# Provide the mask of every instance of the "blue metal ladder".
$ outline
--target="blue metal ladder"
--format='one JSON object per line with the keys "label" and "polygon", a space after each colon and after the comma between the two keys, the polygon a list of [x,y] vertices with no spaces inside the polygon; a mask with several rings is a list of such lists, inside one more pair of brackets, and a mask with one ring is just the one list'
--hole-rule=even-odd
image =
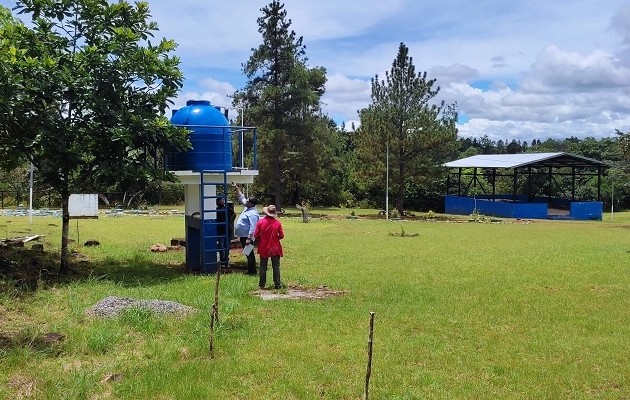
{"label": "blue metal ladder", "polygon": [[[200,172],[200,215],[201,219],[200,230],[201,247],[200,252],[200,272],[205,273],[216,273],[221,263],[221,258],[224,258],[223,266],[227,266],[229,261],[229,253],[231,237],[229,230],[228,193],[227,171],[223,170],[204,170]],[[206,195],[206,186],[216,186],[216,190],[215,195]],[[224,198],[224,209],[217,209],[215,201],[219,198]],[[208,181],[206,179],[206,174],[219,175],[222,177]],[[224,234],[218,234],[218,230],[219,226],[223,226]],[[219,213],[223,213],[223,221],[218,221]],[[206,207],[206,200],[211,200],[210,205]],[[217,252],[223,256],[217,260]],[[215,214],[216,218],[210,218],[211,214]]]}

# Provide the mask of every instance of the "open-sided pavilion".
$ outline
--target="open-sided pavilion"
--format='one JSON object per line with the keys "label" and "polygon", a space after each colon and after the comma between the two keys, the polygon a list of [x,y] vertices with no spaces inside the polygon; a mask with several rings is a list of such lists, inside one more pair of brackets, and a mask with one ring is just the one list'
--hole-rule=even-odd
{"label": "open-sided pavilion", "polygon": [[[598,160],[562,152],[548,153],[503,154],[477,155],[445,163],[443,166],[450,168],[445,199],[445,212],[450,214],[469,215],[476,211],[484,215],[511,218],[530,218],[535,219],[548,218],[590,220],[602,220],[603,204],[601,200],[601,179],[607,165]],[[586,190],[586,183],[597,178],[596,194]]]}

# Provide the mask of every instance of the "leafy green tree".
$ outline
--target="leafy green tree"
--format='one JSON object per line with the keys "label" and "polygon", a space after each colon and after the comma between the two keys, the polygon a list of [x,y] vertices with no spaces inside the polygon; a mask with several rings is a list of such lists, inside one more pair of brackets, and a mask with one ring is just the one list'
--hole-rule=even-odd
{"label": "leafy green tree", "polygon": [[291,195],[292,200],[297,201],[302,192],[302,186],[309,182],[314,183],[324,174],[321,161],[322,137],[332,133],[327,127],[326,118],[321,115],[320,99],[324,92],[326,76],[324,67],[308,68],[306,64],[305,48],[302,37],[297,37],[295,32],[290,29],[291,23],[283,4],[275,0],[261,9],[262,15],[257,21],[263,41],[252,53],[242,70],[248,79],[246,86],[235,94],[234,103],[245,107],[248,121],[259,127],[258,146],[260,176],[258,185],[260,190],[274,194],[276,206],[281,208],[283,196]]}
{"label": "leafy green tree", "polygon": [[544,140],[541,144],[539,139],[537,142],[536,149],[537,152],[561,152],[565,150],[564,148],[564,144],[551,138]]}
{"label": "leafy green tree", "polygon": [[524,152],[524,153],[528,152],[529,145],[528,145],[527,141],[523,141],[521,145],[522,152]]}
{"label": "leafy green tree", "polygon": [[2,202],[4,206],[5,196],[7,194],[9,199],[15,199],[15,205],[19,205],[26,197],[29,190],[29,169],[25,164],[16,168],[7,171],[3,170],[0,170],[0,191],[2,191]]}
{"label": "leafy green tree", "polygon": [[521,153],[523,149],[522,148],[521,144],[514,139],[506,146],[506,152],[509,154],[516,154]]}
{"label": "leafy green tree", "polygon": [[357,138],[359,155],[364,174],[372,183],[384,187],[386,153],[388,153],[392,180],[392,188],[396,194],[396,207],[399,213],[404,211],[405,188],[407,182],[412,181],[418,185],[425,186],[430,184],[436,176],[444,173],[439,164],[452,157],[457,145],[456,104],[435,103],[434,98],[438,95],[440,88],[435,86],[435,79],[428,79],[426,72],[416,73],[412,58],[408,54],[408,48],[401,42],[398,54],[384,80],[379,80],[378,74],[372,80],[372,104],[360,111],[361,124]]}
{"label": "leafy green tree", "polygon": [[610,174],[615,181],[615,195],[618,195],[616,203],[619,204],[624,208],[630,208],[630,132],[623,132],[616,129],[616,136],[617,148],[619,152],[619,158],[618,162],[614,163],[615,167],[611,169]]}
{"label": "leafy green tree", "polygon": [[150,20],[148,3],[140,1],[132,5],[125,1],[111,3],[106,0],[20,0],[15,8],[19,13],[31,16],[32,28],[18,23],[5,23],[0,28],[0,152],[5,167],[24,161],[33,162],[39,180],[55,188],[60,194],[63,213],[61,259],[61,273],[68,269],[68,197],[75,192],[96,191],[99,187],[110,186],[123,178],[147,183],[158,179],[173,179],[172,175],[165,173],[159,160],[163,148],[182,150],[189,146],[186,131],[172,126],[165,115],[167,105],[181,87],[183,78],[178,66],[178,58],[170,55],[177,45],[171,40],[162,39],[155,43],[151,40],[158,25]]}
{"label": "leafy green tree", "polygon": [[626,172],[630,173],[630,131],[625,133],[616,129],[616,133],[618,137],[618,142],[619,148],[621,152],[621,163],[622,167]]}
{"label": "leafy green tree", "polygon": [[506,144],[504,144],[508,141],[504,142],[503,140],[498,140],[496,143],[496,150],[497,154],[502,154],[506,153]]}
{"label": "leafy green tree", "polygon": [[485,135],[479,139],[479,146],[481,150],[481,154],[493,154],[497,152],[496,148],[495,147],[496,143],[488,137],[487,133],[486,135]]}
{"label": "leafy green tree", "polygon": [[311,120],[302,127],[303,134],[296,135],[291,142],[292,149],[287,152],[286,174],[289,178],[286,183],[286,195],[290,205],[306,201],[312,204],[325,205],[339,205],[341,181],[343,174],[344,165],[338,156],[342,143],[335,122],[330,119],[319,116],[307,117]]}

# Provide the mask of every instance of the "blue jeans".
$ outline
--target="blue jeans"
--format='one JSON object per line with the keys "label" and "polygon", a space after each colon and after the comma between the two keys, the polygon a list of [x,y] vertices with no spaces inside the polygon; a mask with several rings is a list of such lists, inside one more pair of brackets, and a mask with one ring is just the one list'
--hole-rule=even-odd
{"label": "blue jeans", "polygon": [[[280,273],[280,256],[272,256],[271,259],[273,274],[274,287],[279,290],[282,286],[281,284]],[[260,270],[259,287],[264,288],[266,284],[266,278],[267,266],[269,257],[264,257],[260,256]]]}

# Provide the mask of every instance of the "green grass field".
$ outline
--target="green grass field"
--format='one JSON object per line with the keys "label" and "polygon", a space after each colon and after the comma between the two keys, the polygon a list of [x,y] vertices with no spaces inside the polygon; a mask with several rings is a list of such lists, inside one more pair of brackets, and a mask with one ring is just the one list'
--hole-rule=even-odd
{"label": "green grass field", "polygon": [[[299,217],[282,219],[286,234],[282,273],[285,284],[346,291],[343,295],[321,300],[262,300],[251,293],[257,289],[257,278],[237,273],[221,276],[220,323],[216,331],[214,359],[208,357],[209,310],[214,298],[215,277],[188,274],[183,267],[183,252],[150,253],[149,245],[185,235],[183,216],[104,216],[96,220],[71,220],[70,238],[84,261],[74,261],[72,278],[52,284],[39,281],[39,290],[22,293],[5,281],[0,299],[0,399],[361,399],[366,375],[369,312],[376,312],[370,399],[630,399],[630,213],[607,214],[602,222],[503,221],[499,223],[412,221],[389,221],[365,218],[347,219],[350,210],[322,210],[331,217],[315,218],[305,225]],[[84,310],[109,295],[147,299],[172,300],[198,308],[199,312],[181,319],[131,311],[112,321],[87,318]],[[47,235],[40,241],[48,251],[56,251],[59,245],[61,219],[35,217],[31,226],[26,218],[0,217],[0,236]],[[61,333],[66,339],[47,346],[39,338],[49,332]],[[99,247],[84,247],[79,244],[90,239],[99,240]],[[357,215],[377,213],[373,210],[355,210]]]}

